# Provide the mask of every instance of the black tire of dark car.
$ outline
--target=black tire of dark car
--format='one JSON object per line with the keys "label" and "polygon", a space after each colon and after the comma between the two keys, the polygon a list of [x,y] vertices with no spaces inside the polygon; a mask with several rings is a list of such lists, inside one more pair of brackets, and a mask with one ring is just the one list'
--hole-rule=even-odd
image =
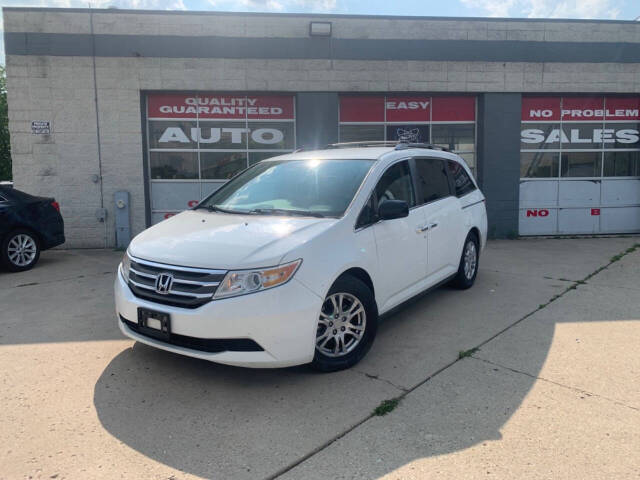
{"label": "black tire of dark car", "polygon": [[[0,255],[0,262],[5,269],[12,272],[19,272],[29,270],[38,262],[40,254],[41,248],[39,240],[33,232],[25,229],[17,229],[12,231],[3,238]],[[22,235],[30,238],[35,246],[35,253],[28,263],[22,265],[14,263],[9,254],[9,249],[12,241]]]}
{"label": "black tire of dark car", "polygon": [[[464,243],[462,252],[458,271],[456,275],[452,280],[451,285],[459,289],[467,289],[473,286],[477,275],[479,263],[479,242],[477,234],[473,231],[468,234],[468,235]],[[474,263],[472,274],[468,276],[465,270],[465,255],[470,247],[475,253],[475,265]]]}
{"label": "black tire of dark car", "polygon": [[[337,279],[327,294],[327,299],[336,294],[343,294],[354,297],[359,301],[364,310],[366,321],[363,334],[358,344],[349,352],[341,356],[327,356],[318,348],[316,336],[316,344],[315,355],[311,365],[313,369],[324,372],[329,372],[336,371],[348,368],[359,362],[366,354],[371,347],[376,336],[378,324],[378,315],[377,308],[374,296],[371,290],[366,284],[356,277],[350,275],[346,275]],[[325,327],[318,325],[318,333]]]}

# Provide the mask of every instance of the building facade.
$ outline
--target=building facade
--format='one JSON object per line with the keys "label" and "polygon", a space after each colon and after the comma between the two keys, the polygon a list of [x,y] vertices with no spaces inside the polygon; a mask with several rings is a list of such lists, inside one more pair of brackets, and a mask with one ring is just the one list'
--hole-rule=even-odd
{"label": "building facade", "polygon": [[3,8],[10,125],[15,186],[31,193],[57,197],[65,220],[69,247],[110,247],[116,244],[117,192],[128,192],[129,223],[134,234],[198,202],[236,173],[262,159],[299,148],[313,148],[339,141],[404,139],[441,145],[461,154],[473,170],[487,198],[490,232],[494,236],[616,233],[640,232],[640,22],[616,21],[525,20],[187,12],[21,8]]}

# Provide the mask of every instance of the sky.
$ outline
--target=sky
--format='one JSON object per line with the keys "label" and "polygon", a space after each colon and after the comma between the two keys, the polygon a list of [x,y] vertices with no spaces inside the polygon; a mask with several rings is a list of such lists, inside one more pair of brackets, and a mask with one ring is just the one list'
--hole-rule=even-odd
{"label": "sky", "polygon": [[[634,20],[640,16],[640,0],[445,0],[405,0],[401,2],[390,0],[0,0],[0,6],[79,7],[105,8],[109,7],[141,9],[172,10],[245,11],[272,12],[320,13],[417,16],[496,17],[519,18],[566,18]],[[0,36],[0,62],[4,65],[4,42]]]}

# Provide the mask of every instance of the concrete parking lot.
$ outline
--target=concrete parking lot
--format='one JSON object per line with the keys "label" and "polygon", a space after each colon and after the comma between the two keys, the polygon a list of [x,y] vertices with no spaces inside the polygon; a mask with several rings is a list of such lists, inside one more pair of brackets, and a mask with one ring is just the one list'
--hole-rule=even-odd
{"label": "concrete parking lot", "polygon": [[[504,240],[490,242],[481,262],[476,286],[464,293],[444,287],[422,297],[384,320],[371,353],[353,370],[321,375],[302,367],[279,370],[251,370],[222,366],[158,351],[123,338],[116,327],[111,284],[122,253],[104,250],[61,250],[45,252],[35,270],[19,274],[0,273],[0,430],[4,442],[0,452],[0,478],[109,478],[159,479],[332,478],[640,478],[640,250],[638,237],[609,238]],[[372,413],[383,401],[391,399],[390,412],[380,417]]]}

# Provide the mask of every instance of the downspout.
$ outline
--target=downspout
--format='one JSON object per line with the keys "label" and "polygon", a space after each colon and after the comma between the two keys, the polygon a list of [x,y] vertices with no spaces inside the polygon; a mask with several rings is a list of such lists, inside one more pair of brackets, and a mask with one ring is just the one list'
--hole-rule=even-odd
{"label": "downspout", "polygon": [[104,206],[103,178],[102,173],[101,142],[99,115],[99,106],[97,90],[96,58],[95,51],[95,40],[93,20],[93,14],[90,3],[89,6],[90,28],[92,50],[92,62],[93,72],[94,94],[96,121],[97,150],[98,158],[98,181],[100,189],[100,212],[104,226],[104,248],[107,248],[108,244],[107,216]]}

